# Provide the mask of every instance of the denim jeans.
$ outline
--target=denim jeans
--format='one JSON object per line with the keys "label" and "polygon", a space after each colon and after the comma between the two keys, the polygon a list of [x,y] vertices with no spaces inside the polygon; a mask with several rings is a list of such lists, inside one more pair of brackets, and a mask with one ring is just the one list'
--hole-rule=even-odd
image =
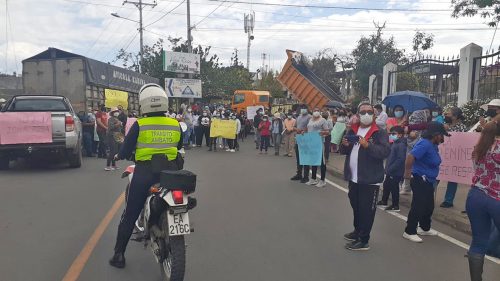
{"label": "denim jeans", "polygon": [[493,230],[491,235],[490,236],[488,252],[487,251],[488,254],[497,258],[500,258],[500,232],[498,228],[492,222],[492,226]]}
{"label": "denim jeans", "polygon": [[83,146],[85,151],[85,155],[89,157],[91,157],[93,152],[93,133],[91,132],[83,132],[82,138]]}
{"label": "denim jeans", "polygon": [[500,227],[500,202],[487,195],[486,193],[477,188],[474,187],[469,191],[466,203],[466,209],[471,224],[472,234],[472,241],[469,252],[475,254],[485,255],[488,250],[490,237],[492,230],[492,221],[498,230]]}
{"label": "denim jeans", "polygon": [[453,204],[454,200],[457,190],[458,184],[455,182],[448,182],[446,191],[444,199],[444,203],[445,202],[452,204]]}

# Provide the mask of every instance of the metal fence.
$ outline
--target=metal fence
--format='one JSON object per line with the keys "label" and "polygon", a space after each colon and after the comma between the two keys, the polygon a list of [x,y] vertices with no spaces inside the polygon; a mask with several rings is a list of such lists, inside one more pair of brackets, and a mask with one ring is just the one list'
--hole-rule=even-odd
{"label": "metal fence", "polygon": [[493,53],[492,50],[490,55],[488,50],[486,55],[474,58],[472,71],[474,78],[472,82],[472,87],[471,91],[472,95],[470,98],[472,100],[486,100],[500,97],[500,51]]}
{"label": "metal fence", "polygon": [[[418,60],[403,66],[399,66],[397,71],[389,72],[389,85],[394,81],[396,85],[396,91],[400,91],[409,90],[422,92],[426,94],[440,106],[444,106],[448,104],[456,104],[458,97],[459,71],[459,63],[460,59],[455,57],[449,58],[433,57],[435,58],[427,58]],[[388,87],[388,96],[393,89],[393,87]]]}

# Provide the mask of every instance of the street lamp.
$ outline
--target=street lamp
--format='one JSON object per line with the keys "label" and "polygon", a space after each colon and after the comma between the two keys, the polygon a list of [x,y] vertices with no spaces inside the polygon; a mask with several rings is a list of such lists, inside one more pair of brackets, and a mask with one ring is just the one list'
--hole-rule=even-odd
{"label": "street lamp", "polygon": [[134,22],[139,24],[140,42],[140,63],[139,68],[140,66],[140,72],[142,72],[143,60],[143,32],[142,15],[142,11],[141,14],[140,21],[135,20],[128,18],[120,16],[118,13],[115,12],[110,14],[113,16],[122,19]]}

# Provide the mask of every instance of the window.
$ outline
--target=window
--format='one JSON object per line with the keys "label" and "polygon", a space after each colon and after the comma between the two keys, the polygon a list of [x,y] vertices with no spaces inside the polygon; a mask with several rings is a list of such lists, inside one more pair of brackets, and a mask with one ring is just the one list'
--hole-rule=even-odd
{"label": "window", "polygon": [[245,95],[243,94],[235,94],[234,97],[234,104],[239,104],[244,102],[245,100]]}
{"label": "window", "polygon": [[69,109],[65,103],[62,99],[20,99],[14,101],[10,106],[9,111],[21,112],[40,111],[69,111]]}
{"label": "window", "polygon": [[269,96],[265,95],[260,95],[259,98],[259,102],[269,102]]}

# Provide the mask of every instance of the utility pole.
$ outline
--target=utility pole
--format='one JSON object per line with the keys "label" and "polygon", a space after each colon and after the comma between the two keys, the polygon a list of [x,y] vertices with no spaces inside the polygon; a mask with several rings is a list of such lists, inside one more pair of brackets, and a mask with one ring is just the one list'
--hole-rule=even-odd
{"label": "utility pole", "polygon": [[145,3],[144,4],[142,0],[137,1],[139,2],[125,0],[122,5],[128,4],[132,4],[136,6],[138,8],[139,12],[139,25],[140,45],[140,62],[139,67],[141,74],[142,72],[143,65],[144,63],[144,59],[143,55],[144,51],[143,46],[144,48],[143,41],[143,16],[142,12],[143,10],[143,6],[149,6],[154,7],[157,5],[156,0],[152,3]]}
{"label": "utility pole", "polygon": [[188,49],[188,53],[192,53],[192,39],[191,30],[192,30],[190,18],[190,0],[188,0],[186,1],[187,7],[187,37]]}
{"label": "utility pole", "polygon": [[245,14],[244,17],[244,28],[245,32],[248,36],[247,53],[247,68],[250,72],[250,53],[251,41],[254,40],[253,32],[255,25],[255,12],[251,12],[250,14]]}

